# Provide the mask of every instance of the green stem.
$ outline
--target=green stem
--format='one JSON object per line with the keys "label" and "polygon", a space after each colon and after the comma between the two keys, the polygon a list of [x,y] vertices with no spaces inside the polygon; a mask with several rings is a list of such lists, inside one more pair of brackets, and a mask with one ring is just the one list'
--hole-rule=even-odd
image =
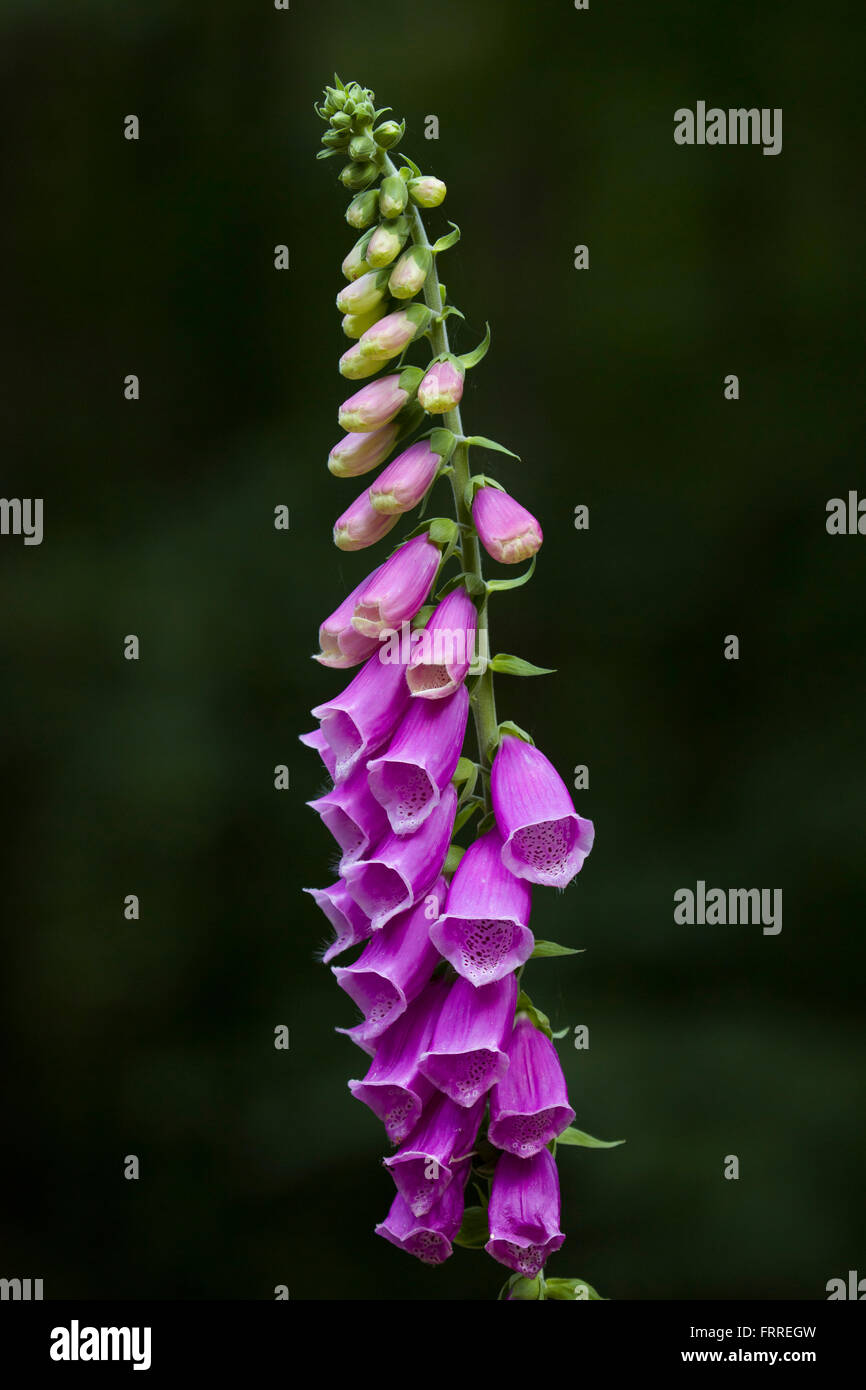
{"label": "green stem", "polygon": [[[465,442],[461,413],[458,406],[444,415],[444,424],[460,440],[451,459],[452,473],[450,478],[457,519],[467,528],[461,533],[460,554],[464,573],[473,575],[483,582],[481,552],[470,509],[465,500],[466,487],[470,477],[468,454],[470,446]],[[489,767],[490,751],[494,746],[498,727],[492,672],[488,666],[475,684],[472,696],[472,703],[480,762],[485,768]],[[424,285],[424,300],[435,316],[430,336],[435,356],[450,352],[446,322],[440,318],[443,306],[435,255]],[[419,207],[412,203],[406,208],[411,218],[411,240],[418,246],[431,249]],[[477,608],[478,648],[482,653],[489,650],[488,601],[486,594]],[[395,174],[398,170],[386,154],[384,162],[388,174]],[[487,789],[485,785],[485,806],[489,809]]]}

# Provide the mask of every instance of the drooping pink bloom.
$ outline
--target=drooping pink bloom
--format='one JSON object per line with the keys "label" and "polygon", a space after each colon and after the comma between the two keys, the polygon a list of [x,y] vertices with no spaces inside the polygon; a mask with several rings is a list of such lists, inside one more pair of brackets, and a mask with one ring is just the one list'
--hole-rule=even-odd
{"label": "drooping pink bloom", "polygon": [[367,432],[379,429],[391,422],[410,398],[410,392],[400,387],[400,373],[393,373],[368,384],[346,400],[340,408],[338,418],[342,428],[351,432]]}
{"label": "drooping pink bloom", "polygon": [[432,318],[430,310],[422,304],[414,304],[406,308],[396,310],[385,316],[363,334],[357,344],[362,357],[372,357],[378,361],[390,359],[402,352],[407,346],[426,331]]}
{"label": "drooping pink bloom", "polygon": [[494,1259],[518,1273],[530,1278],[535,1277],[551,1255],[563,1245],[565,1237],[560,1230],[560,1197],[558,1176],[555,1162],[548,1148],[543,1148],[530,1158],[524,1159],[505,1152],[498,1161],[493,1178],[488,1213],[490,1236],[485,1248]]}
{"label": "drooping pink bloom", "polygon": [[311,713],[321,721],[321,730],[334,755],[334,779],[338,784],[346,779],[362,759],[367,760],[389,738],[408,704],[408,694],[402,665],[380,662],[378,653],[369,659],[342,693],[315,708]]}
{"label": "drooping pink bloom", "polygon": [[495,827],[472,843],[461,860],[453,877],[444,914],[431,926],[431,940],[459,974],[476,987],[502,979],[527,961],[535,943],[528,925],[531,903],[530,890],[526,882],[514,876],[501,861],[502,839]]}
{"label": "drooping pink bloom", "polygon": [[422,1216],[429,1212],[453,1179],[457,1165],[474,1151],[478,1133],[486,1102],[483,1096],[469,1109],[460,1106],[440,1092],[426,1107],[417,1125],[395,1154],[384,1159],[384,1164],[390,1171],[396,1186],[414,1216]]}
{"label": "drooping pink bloom", "polygon": [[330,776],[333,780],[335,774],[336,760],[334,753],[320,728],[309,733],[300,735],[298,739],[301,743],[317,752],[321,758]]}
{"label": "drooping pink bloom", "polygon": [[529,558],[539,550],[543,540],[540,524],[532,514],[507,493],[491,486],[484,486],[476,492],[472,507],[473,521],[484,549],[493,559],[506,564],[515,564]]}
{"label": "drooping pink bloom", "polygon": [[418,399],[424,410],[431,414],[443,414],[453,409],[460,403],[463,393],[465,372],[458,360],[454,358],[432,364],[423,378],[418,388]]}
{"label": "drooping pink bloom", "polygon": [[[464,684],[446,701],[435,702],[423,701],[412,702],[396,730],[387,750],[367,764],[370,791],[385,809],[391,829],[398,836],[412,835],[435,810],[456,769],[465,735],[469,706],[469,695]],[[500,862],[500,873],[506,873]]]}
{"label": "drooping pink bloom", "polygon": [[452,1243],[463,1221],[465,1188],[472,1162],[466,1161],[459,1168],[437,1202],[424,1216],[414,1217],[399,1192],[395,1197],[387,1218],[375,1228],[376,1233],[397,1247],[431,1265],[442,1264],[452,1253]]}
{"label": "drooping pink bloom", "polygon": [[476,1103],[505,1073],[509,1064],[504,1048],[511,1031],[517,995],[516,977],[512,974],[499,981],[476,988],[461,976],[452,983],[435,1028],[429,1049],[421,1055],[420,1070],[435,1086],[458,1104],[468,1108]]}
{"label": "drooping pink bloom", "polygon": [[326,964],[348,948],[368,939],[372,932],[372,926],[369,919],[351,898],[342,882],[338,882],[326,889],[304,889],[322,910],[335,931],[335,938],[321,957]]}
{"label": "drooping pink bloom", "polygon": [[399,518],[376,511],[370,503],[368,490],[364,490],[352,503],[334,524],[333,535],[334,543],[338,549],[345,551],[354,551],[367,548],[382,539],[394,526]]}
{"label": "drooping pink bloom", "polygon": [[534,1025],[529,1015],[521,1013],[517,1018],[507,1048],[510,1064],[505,1076],[491,1091],[489,1139],[495,1146],[525,1160],[545,1147],[575,1120],[575,1113],[568,1102],[567,1087],[557,1052],[552,1042]]}
{"label": "drooping pink bloom", "polygon": [[376,1039],[398,1018],[429,981],[440,958],[429,937],[430,920],[441,908],[446,892],[445,880],[440,878],[427,894],[411,908],[374,933],[358,960],[347,967],[334,967],[333,972],[338,984],[356,1003],[364,1016],[363,1022],[347,1032],[351,1039],[360,1044]]}
{"label": "drooping pink bloom", "polygon": [[351,345],[339,358],[338,367],[340,374],[345,378],[351,380],[362,380],[375,375],[393,354],[383,354],[376,356],[371,352],[363,353],[360,341]]}
{"label": "drooping pink bloom", "polygon": [[387,1137],[393,1143],[400,1143],[411,1132],[422,1112],[422,1108],[434,1094],[433,1084],[419,1070],[419,1058],[430,1042],[442,1005],[448,993],[448,983],[443,979],[433,979],[378,1039],[373,1060],[363,1080],[351,1080],[348,1084],[352,1095],[370,1108],[384,1124]]}
{"label": "drooping pink bloom", "polygon": [[383,841],[371,857],[347,866],[344,876],[348,891],[371,920],[374,930],[378,930],[399,913],[406,910],[428,891],[441,873],[449,846],[456,812],[457,793],[450,783],[444,790],[438,805],[414,834],[399,836],[393,833]]}
{"label": "drooping pink bloom", "polygon": [[348,433],[331,449],[328,459],[328,467],[332,474],[343,477],[360,476],[372,470],[386,459],[399,435],[399,424],[394,420],[377,430],[358,433]]}
{"label": "drooping pink bloom", "polygon": [[336,304],[341,314],[361,314],[375,308],[386,296],[389,274],[387,270],[370,270],[343,287],[337,295]]}
{"label": "drooping pink bloom", "polygon": [[408,540],[373,574],[357,594],[351,622],[361,636],[377,639],[382,631],[398,629],[403,620],[412,618],[424,602],[438,570],[441,557],[438,547],[424,535]]}
{"label": "drooping pink bloom", "polygon": [[445,597],[435,609],[423,630],[414,636],[411,655],[407,669],[407,680],[411,694],[429,700],[445,699],[463,682],[472,663],[477,621],[477,611],[474,603],[463,588],[457,588]]}
{"label": "drooping pink bloom", "polygon": [[307,804],[319,814],[324,824],[341,848],[340,873],[348,865],[374,850],[390,829],[384,809],[370,791],[365,767],[361,762],[347,778],[328,792]]}
{"label": "drooping pink bloom", "polygon": [[412,509],[420,503],[436,476],[441,460],[439,455],[431,448],[429,440],[420,440],[402,453],[385,468],[369,489],[370,504],[378,511],[389,514],[402,514]]}
{"label": "drooping pink bloom", "polygon": [[593,844],[595,831],[592,822],[578,815],[564,782],[544,754],[518,737],[508,735],[502,738],[493,763],[491,778],[492,800],[498,828],[503,839],[502,862],[517,876],[542,885],[564,888],[579,871]]}
{"label": "drooping pink bloom", "polygon": [[320,652],[314,658],[325,666],[342,669],[351,667],[368,658],[379,647],[376,638],[363,636],[352,624],[352,618],[358,598],[379,572],[380,567],[362,581],[342,602],[339,606],[319,627]]}

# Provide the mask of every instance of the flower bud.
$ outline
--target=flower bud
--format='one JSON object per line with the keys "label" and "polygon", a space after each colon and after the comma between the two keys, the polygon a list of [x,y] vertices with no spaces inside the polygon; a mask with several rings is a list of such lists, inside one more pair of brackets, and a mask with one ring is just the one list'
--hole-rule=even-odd
{"label": "flower bud", "polygon": [[381,631],[398,628],[404,620],[410,620],[424,603],[437,572],[440,561],[439,548],[423,535],[412,538],[398,548],[390,558],[370,577],[362,591],[357,596],[351,620],[355,630],[363,635],[378,638]]}
{"label": "flower bud", "polygon": [[410,225],[408,219],[401,216],[389,222],[380,223],[371,236],[366,252],[368,264],[372,267],[382,267],[392,263],[401,250],[409,235]]}
{"label": "flower bud", "polygon": [[433,208],[439,206],[444,200],[447,191],[445,183],[431,175],[409,180],[408,192],[414,202],[423,208]]}
{"label": "flower bud", "polygon": [[350,338],[358,339],[387,313],[388,307],[384,299],[380,304],[363,314],[346,314],[341,321],[341,325],[344,335]]}
{"label": "flower bud", "polygon": [[408,308],[395,311],[387,315],[365,332],[357,345],[362,356],[370,356],[387,360],[403,351],[414,339],[426,332],[432,317],[431,311],[423,305],[413,305]]}
{"label": "flower bud", "polygon": [[371,270],[350,283],[339,292],[336,301],[337,308],[343,314],[363,314],[379,305],[385,297],[389,277],[386,270]]}
{"label": "flower bud", "polygon": [[377,165],[370,161],[358,162],[354,161],[344,166],[339,177],[344,186],[352,190],[361,190],[365,189],[378,178],[380,171]]}
{"label": "flower bud", "polygon": [[392,516],[375,511],[370,504],[367,491],[364,491],[335,522],[333,533],[334,543],[342,551],[353,551],[366,548],[383,538],[396,524],[399,518],[396,514]]}
{"label": "flower bud", "polygon": [[382,149],[391,149],[401,140],[403,133],[403,124],[389,119],[373,130],[373,136],[378,146]]}
{"label": "flower bud", "polygon": [[340,358],[338,363],[340,374],[351,380],[361,380],[375,375],[393,354],[383,354],[379,355],[364,351],[361,342],[357,342],[344,352]]}
{"label": "flower bud", "polygon": [[341,111],[337,111],[331,118],[331,124],[335,129],[340,130],[346,129],[350,127],[352,123],[351,118]]}
{"label": "flower bud", "polygon": [[356,280],[372,268],[365,258],[368,245],[373,234],[373,230],[368,230],[354,245],[344,259],[341,267],[344,277],[351,282]]}
{"label": "flower bud", "polygon": [[[409,399],[412,393],[407,371],[386,376],[364,387],[343,403],[339,411],[339,423],[346,431],[363,432],[375,430],[392,421]],[[401,388],[401,378],[408,378]]]}
{"label": "flower bud", "polygon": [[432,253],[429,248],[413,245],[401,255],[391,274],[388,285],[390,293],[397,299],[411,298],[422,289],[432,264]]}
{"label": "flower bud", "polygon": [[515,564],[529,558],[537,552],[543,541],[542,530],[536,518],[504,491],[486,486],[477,491],[472,507],[473,521],[482,544],[490,557],[504,564]]}
{"label": "flower bud", "polygon": [[384,179],[381,185],[379,193],[379,207],[382,218],[395,218],[402,213],[408,203],[409,191],[406,182],[398,175],[393,175]]}
{"label": "flower bud", "polygon": [[359,194],[350,202],[345,215],[349,225],[358,229],[363,229],[370,226],[378,219],[378,190],[369,190]]}
{"label": "flower bud", "polygon": [[464,382],[464,369],[456,358],[451,358],[433,364],[426,373],[418,389],[418,399],[423,408],[430,414],[442,414],[456,408],[462,398]]}
{"label": "flower bud", "polygon": [[348,139],[348,132],[343,130],[330,130],[323,135],[322,139],[322,143],[326,148],[337,149],[346,147]]}
{"label": "flower bud", "polygon": [[351,158],[356,161],[371,161],[378,152],[377,144],[370,136],[363,134],[354,137],[349,144],[349,153]]}
{"label": "flower bud", "polygon": [[351,477],[363,475],[376,467],[388,456],[399,434],[399,425],[395,420],[380,429],[362,433],[349,433],[332,448],[328,457],[328,469],[337,477]]}
{"label": "flower bud", "polygon": [[378,511],[388,514],[403,514],[419,504],[435,478],[440,462],[440,456],[433,451],[428,440],[423,440],[414,444],[392,461],[371,486],[369,493],[371,505]]}

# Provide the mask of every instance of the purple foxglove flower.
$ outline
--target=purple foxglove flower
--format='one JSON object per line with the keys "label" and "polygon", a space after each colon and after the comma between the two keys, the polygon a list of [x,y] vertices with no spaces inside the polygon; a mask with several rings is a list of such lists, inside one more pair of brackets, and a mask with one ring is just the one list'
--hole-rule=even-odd
{"label": "purple foxglove flower", "polygon": [[[445,597],[434,611],[423,630],[416,635],[406,674],[410,693],[428,700],[439,700],[451,695],[464,680],[472,661],[477,621],[476,606],[463,588],[457,588]],[[377,482],[378,487],[393,465],[389,465]]]}
{"label": "purple foxglove flower", "polygon": [[425,332],[432,318],[430,310],[423,305],[418,304],[390,313],[365,332],[356,346],[362,357],[371,357],[378,362],[398,355],[416,338]]}
{"label": "purple foxglove flower", "polygon": [[343,601],[340,605],[319,627],[320,653],[313,658],[325,666],[342,669],[352,667],[367,659],[378,647],[378,639],[365,637],[354,628],[351,621],[358,596],[378,573],[378,569],[363,580]]}
{"label": "purple foxglove flower", "polygon": [[593,822],[578,815],[564,782],[544,754],[518,737],[509,735],[502,738],[493,763],[491,778],[492,800],[498,828],[503,838],[502,863],[517,876],[542,885],[564,888],[579,871],[594,842]]}
{"label": "purple foxglove flower", "polygon": [[339,882],[326,889],[303,889],[311,896],[327,917],[336,934],[334,939],[322,956],[323,963],[327,963],[348,948],[368,939],[373,931],[370,921],[348,894],[343,883]]}
{"label": "purple foxglove flower", "polygon": [[369,500],[375,510],[391,515],[405,513],[419,504],[434,480],[441,461],[440,455],[432,449],[428,440],[421,440],[411,446],[391,462],[382,472],[369,489]]}
{"label": "purple foxglove flower", "polygon": [[356,1003],[364,1016],[364,1022],[347,1032],[354,1042],[362,1044],[377,1038],[401,1015],[429,981],[440,958],[429,937],[430,922],[441,908],[446,892],[445,879],[440,879],[430,892],[413,907],[375,933],[357,961],[347,967],[334,967],[333,972],[338,984]]}
{"label": "purple foxglove flower", "polygon": [[403,668],[398,664],[382,663],[378,653],[369,659],[342,693],[311,711],[321,722],[321,729],[335,757],[334,779],[338,784],[346,779],[362,759],[366,760],[388,739],[408,704],[408,690],[405,683]]}
{"label": "purple foxglove flower", "polygon": [[348,891],[365,913],[370,916],[374,930],[378,930],[399,913],[406,910],[428,891],[441,873],[449,846],[456,812],[457,794],[450,783],[444,790],[438,805],[413,835],[398,836],[393,833],[382,842],[372,857],[347,866],[344,876]]}
{"label": "purple foxglove flower", "polygon": [[507,1048],[510,1064],[505,1076],[491,1091],[489,1139],[493,1145],[523,1159],[529,1158],[544,1148],[575,1120],[575,1113],[568,1103],[566,1083],[556,1049],[551,1041],[535,1027],[527,1014],[519,1013]]}
{"label": "purple foxglove flower", "polygon": [[483,1096],[469,1109],[460,1106],[440,1092],[426,1107],[419,1122],[397,1152],[383,1161],[390,1171],[396,1186],[413,1215],[417,1217],[427,1214],[439,1200],[455,1175],[455,1167],[473,1152],[486,1103]]}
{"label": "purple foxglove flower", "polygon": [[441,557],[438,547],[423,534],[407,541],[373,574],[356,599],[352,623],[357,632],[366,637],[378,638],[384,630],[398,628],[404,619],[411,619],[423,604],[436,575]]}
{"label": "purple foxglove flower", "polygon": [[361,763],[350,776],[326,794],[307,804],[317,812],[343,852],[339,867],[341,874],[347,865],[372,852],[389,831],[389,824],[383,808],[370,792],[365,767]]}
{"label": "purple foxglove flower", "polygon": [[341,314],[361,314],[375,308],[386,296],[389,274],[387,270],[370,270],[342,288],[337,296],[336,304]]}
{"label": "purple foxglove flower", "polygon": [[452,983],[435,1028],[429,1048],[420,1057],[420,1071],[438,1088],[458,1104],[468,1108],[476,1103],[505,1073],[509,1064],[504,1046],[511,1032],[517,996],[517,982],[513,974],[501,980],[477,988],[461,977]]}
{"label": "purple foxglove flower", "polygon": [[359,476],[372,470],[386,459],[399,435],[399,425],[393,421],[379,429],[368,432],[346,434],[331,450],[328,459],[328,468],[335,476],[346,477]]}
{"label": "purple foxglove flower", "polygon": [[556,1164],[549,1150],[543,1148],[529,1159],[523,1159],[506,1152],[498,1160],[493,1179],[488,1212],[490,1236],[485,1248],[494,1259],[522,1275],[534,1278],[550,1256],[563,1245],[565,1237],[560,1230],[560,1194]]}
{"label": "purple foxglove flower", "polygon": [[461,402],[464,386],[464,369],[456,358],[432,364],[418,387],[418,400],[428,414],[443,414],[455,408]]}
{"label": "purple foxglove flower", "polygon": [[[385,809],[392,831],[399,836],[413,835],[433,813],[454,774],[464,741],[469,707],[469,695],[464,684],[446,701],[432,703],[428,701],[412,702],[385,752],[367,763],[370,791]],[[497,857],[497,868],[500,876],[508,874]],[[521,890],[528,899],[528,890]]]}
{"label": "purple foxglove flower", "polygon": [[371,382],[345,401],[339,411],[339,422],[342,428],[348,431],[361,433],[376,430],[391,422],[410,398],[410,391],[400,387],[401,373],[394,373]]}
{"label": "purple foxglove flower", "polygon": [[410,299],[422,289],[432,264],[432,253],[428,247],[412,246],[406,250],[394,267],[389,280],[388,286],[391,296],[400,299]]}
{"label": "purple foxglove flower", "polygon": [[360,339],[365,332],[387,314],[388,306],[383,300],[379,305],[363,314],[346,314],[341,321],[341,327],[345,336],[354,339]]}
{"label": "purple foxglove flower", "polygon": [[433,208],[439,206],[444,200],[447,190],[446,183],[432,176],[422,176],[410,180],[408,186],[410,196],[415,203],[424,208]]}
{"label": "purple foxglove flower", "polygon": [[371,352],[364,353],[362,342],[356,342],[339,357],[338,367],[341,375],[348,379],[355,380],[369,378],[377,373],[392,354],[388,353],[376,356]]}
{"label": "purple foxglove flower", "polygon": [[401,1195],[396,1195],[386,1220],[375,1227],[376,1232],[398,1248],[417,1257],[426,1264],[435,1265],[443,1263],[452,1253],[452,1243],[463,1221],[465,1189],[472,1163],[466,1161],[455,1173],[453,1181],[446,1187],[440,1199],[424,1216],[414,1217]]}
{"label": "purple foxglove flower", "polygon": [[336,766],[336,758],[321,729],[317,729],[299,736],[299,741],[318,752],[329,774],[333,780]]}
{"label": "purple foxglove flower", "polygon": [[448,993],[447,980],[432,980],[378,1040],[372,1062],[363,1080],[353,1080],[348,1083],[352,1095],[370,1108],[383,1123],[388,1139],[394,1144],[404,1140],[419,1120],[423,1107],[434,1094],[434,1086],[419,1071],[419,1057],[429,1044],[442,1004]]}
{"label": "purple foxglove flower", "polygon": [[392,529],[399,519],[397,515],[391,516],[376,511],[370,503],[368,490],[364,490],[337,520],[334,525],[333,534],[334,544],[343,551],[353,551],[367,548],[380,540]]}
{"label": "purple foxglove flower", "polygon": [[410,232],[410,223],[406,217],[398,217],[391,221],[382,223],[372,232],[367,250],[367,256],[370,266],[379,268],[391,265],[407,240]]}
{"label": "purple foxglove flower", "polygon": [[477,490],[472,507],[473,521],[483,547],[493,559],[506,564],[518,563],[534,555],[542,545],[543,535],[538,520],[508,494],[496,488],[486,486]]}
{"label": "purple foxglove flower", "polygon": [[[431,940],[459,974],[476,987],[502,979],[527,961],[535,944],[528,926],[531,898],[529,886],[509,871],[501,861],[502,839],[494,827],[468,848],[453,877],[444,914],[431,926]],[[378,797],[377,787],[371,788]]]}

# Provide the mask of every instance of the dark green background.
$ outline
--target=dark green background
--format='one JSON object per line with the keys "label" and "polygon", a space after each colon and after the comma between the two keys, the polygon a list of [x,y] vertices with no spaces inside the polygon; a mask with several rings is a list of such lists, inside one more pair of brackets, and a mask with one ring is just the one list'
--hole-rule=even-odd
{"label": "dark green background", "polygon": [[[494,603],[494,647],[559,669],[542,683],[499,680],[500,713],[527,726],[564,773],[587,762],[592,784],[576,800],[597,825],[596,849],[569,893],[535,892],[535,932],[587,948],[573,960],[533,964],[526,983],[558,1027],[590,1026],[589,1053],[560,1044],[579,1125],[625,1147],[561,1153],[565,1244],[549,1271],[586,1277],[610,1298],[823,1298],[827,1279],[866,1266],[863,1190],[863,539],[826,536],[825,502],[865,483],[862,465],[861,19],[849,5],[642,3],[404,3],[221,0],[55,5],[18,1],[2,17],[5,495],[45,497],[44,545],[0,539],[4,838],[4,1276],[44,1277],[46,1297],[269,1298],[285,1282],[294,1298],[491,1298],[505,1274],[484,1255],[464,1252],[431,1272],[372,1235],[391,1198],[378,1123],[345,1089],[364,1061],[333,1029],[355,1013],[316,956],[328,932],[301,886],[327,883],[331,842],[304,803],[322,787],[316,758],[296,744],[311,708],[342,682],[309,661],[318,623],[381,555],[335,553],[329,526],[358,488],[325,471],[344,385],[337,375],[339,261],[351,242],[335,161],[313,162],[321,127],[311,107],[336,67],[407,117],[406,150],[450,187],[433,229],[454,218],[464,235],[441,269],[467,321],[456,329],[457,350],[473,347],[490,319],[494,344],[465,391],[466,424],[509,444],[524,460],[477,457],[542,518],[546,538],[534,583]],[[697,103],[784,108],[784,149],[675,147],[673,111]],[[784,889],[784,928],[674,926],[673,892],[702,878],[712,885]],[[125,373],[141,375],[142,401],[122,400]],[[275,504],[291,507],[291,534],[273,531]],[[590,245],[590,272],[571,268],[575,243]],[[273,766],[290,764],[291,791],[273,790]],[[273,270],[273,246],[290,245],[292,270]],[[725,634],[741,636],[741,660],[722,660]],[[122,638],[140,636],[139,664],[122,660]],[[122,901],[140,894],[141,922],[124,922]],[[271,1046],[277,1023],[292,1029],[288,1055]],[[140,1156],[141,1181],[123,1181],[125,1154]],[[590,505],[590,532],[574,532],[575,504]],[[722,400],[728,372],[740,375],[740,402]],[[128,112],[142,120],[138,144],[122,139]],[[723,1180],[724,1155],[740,1156],[740,1181]],[[438,144],[422,138],[428,112],[442,121]]]}

